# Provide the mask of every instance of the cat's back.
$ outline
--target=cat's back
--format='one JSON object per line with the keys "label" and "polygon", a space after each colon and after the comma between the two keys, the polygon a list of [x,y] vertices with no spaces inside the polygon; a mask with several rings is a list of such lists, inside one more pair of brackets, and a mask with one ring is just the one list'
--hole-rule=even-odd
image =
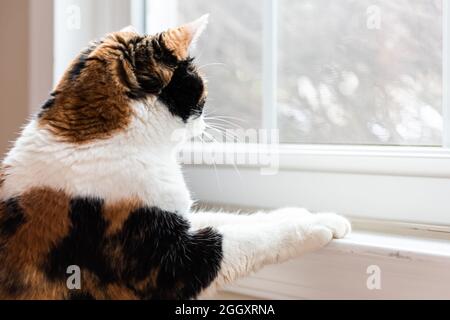
{"label": "cat's back", "polygon": [[[100,198],[70,197],[63,192],[46,187],[27,190],[15,198],[5,199],[0,202],[0,299],[138,299],[154,297],[160,289],[156,282],[162,257],[167,254],[167,248],[161,244],[161,239],[177,239],[188,231],[189,225],[182,217],[143,205],[138,199],[131,198],[116,202],[107,202]],[[151,258],[141,262],[144,250],[154,253]],[[78,272],[78,280],[73,280],[74,272]]]}
{"label": "cat's back", "polygon": [[68,214],[69,199],[62,193],[48,189],[33,189],[13,198],[3,199],[0,203],[0,298],[7,299],[13,299],[22,298],[26,299],[53,298],[62,298],[64,294],[63,287],[48,280],[44,268],[50,251],[61,239],[67,235],[70,225]]}
{"label": "cat's back", "polygon": [[[131,156],[137,147],[130,143],[120,143],[124,138],[118,134],[113,141],[94,141],[88,144],[74,145],[61,142],[32,120],[27,126],[4,160],[0,172],[0,299],[59,299],[82,298],[109,299],[138,299],[158,296],[156,280],[162,257],[167,255],[167,248],[160,245],[162,239],[170,243],[187,234],[189,225],[182,215],[191,206],[191,199],[176,161],[154,157],[144,149],[139,149],[139,157]],[[81,290],[72,290],[66,285],[74,266],[80,270]],[[151,259],[142,259],[146,253],[143,248],[156,252]]]}

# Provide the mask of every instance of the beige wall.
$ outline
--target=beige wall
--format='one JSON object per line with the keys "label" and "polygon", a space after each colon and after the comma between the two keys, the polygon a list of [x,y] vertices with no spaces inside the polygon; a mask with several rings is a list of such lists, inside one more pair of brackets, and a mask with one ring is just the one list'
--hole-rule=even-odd
{"label": "beige wall", "polygon": [[17,136],[30,113],[36,111],[47,98],[52,86],[53,62],[53,0],[1,0],[0,5],[0,41],[1,45],[0,56],[0,160]]}
{"label": "beige wall", "polygon": [[10,141],[14,140],[28,114],[28,108],[29,76],[28,72],[29,66],[28,60],[29,54],[29,5],[28,0],[2,0],[0,4],[0,42],[1,44],[0,57],[0,159],[6,151]]}

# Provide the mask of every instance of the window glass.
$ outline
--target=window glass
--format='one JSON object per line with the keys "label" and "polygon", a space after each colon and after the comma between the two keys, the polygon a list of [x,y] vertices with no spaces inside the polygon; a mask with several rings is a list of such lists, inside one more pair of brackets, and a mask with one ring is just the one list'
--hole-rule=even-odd
{"label": "window glass", "polygon": [[262,94],[261,90],[262,78],[262,9],[261,0],[248,0],[244,1],[238,0],[217,1],[205,0],[177,1],[177,19],[179,23],[187,22],[197,18],[206,13],[210,13],[210,23],[204,35],[200,39],[195,52],[196,58],[201,69],[207,75],[209,96],[206,110],[214,116],[218,115],[232,118],[222,118],[222,126],[229,128],[234,128],[228,122],[232,122],[242,128],[260,128],[261,124]]}
{"label": "window glass", "polygon": [[279,0],[278,32],[279,36],[278,65],[279,74],[277,114],[281,140],[286,143],[324,143],[347,144],[438,146],[442,144],[442,35],[442,0],[315,0],[305,1]]}

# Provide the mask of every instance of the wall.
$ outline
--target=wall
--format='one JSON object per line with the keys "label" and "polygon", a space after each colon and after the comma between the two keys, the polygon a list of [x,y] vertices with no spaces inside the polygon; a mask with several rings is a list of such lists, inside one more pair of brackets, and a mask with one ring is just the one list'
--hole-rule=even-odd
{"label": "wall", "polygon": [[2,50],[0,52],[0,160],[17,136],[30,113],[35,112],[46,99],[52,87],[53,53],[53,0],[2,0],[0,4],[0,41]]}
{"label": "wall", "polygon": [[25,0],[2,0],[0,14],[0,41],[1,45],[0,56],[0,152],[0,158],[2,158],[9,145],[10,141],[14,140],[28,114],[28,92],[29,88],[28,79],[28,72],[29,64],[28,60],[29,46],[29,2]]}
{"label": "wall", "polygon": [[59,79],[72,59],[84,48],[88,46],[89,42],[94,39],[98,39],[110,32],[119,30],[131,24],[131,12],[129,0],[59,0],[55,2],[54,11],[55,30],[54,35],[54,55],[55,59],[54,64],[54,78]]}
{"label": "wall", "polygon": [[49,93],[52,89],[53,83],[53,64],[54,66],[53,51],[53,0],[28,0],[30,4],[29,10],[30,26],[29,30],[30,38],[29,63],[30,63],[29,74],[29,110],[33,113],[39,109],[43,102],[47,100]]}

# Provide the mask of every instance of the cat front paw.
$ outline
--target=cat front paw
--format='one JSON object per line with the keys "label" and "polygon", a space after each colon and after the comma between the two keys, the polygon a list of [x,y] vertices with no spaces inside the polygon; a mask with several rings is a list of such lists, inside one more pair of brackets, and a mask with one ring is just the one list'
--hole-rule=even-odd
{"label": "cat front paw", "polygon": [[342,216],[338,215],[334,213],[318,213],[311,216],[314,225],[324,227],[328,229],[332,232],[333,238],[338,239],[343,238],[351,232],[351,224],[348,219]]}
{"label": "cat front paw", "polygon": [[321,249],[328,244],[334,239],[339,239],[344,237],[351,232],[351,223],[345,218],[333,213],[321,213],[313,214],[300,211],[304,214],[296,214],[288,211],[286,214],[291,215],[291,219],[282,219],[278,221],[278,225],[280,225],[284,235],[285,235],[283,243],[286,247],[287,257],[295,257],[303,255],[305,253]]}
{"label": "cat front paw", "polygon": [[345,217],[338,215],[334,213],[318,213],[314,214],[303,208],[291,207],[286,207],[275,210],[271,212],[275,220],[282,222],[286,222],[295,223],[298,221],[301,223],[306,222],[310,222],[311,226],[323,227],[329,230],[332,234],[332,238],[339,239],[343,238],[351,232],[351,225],[349,221]]}

